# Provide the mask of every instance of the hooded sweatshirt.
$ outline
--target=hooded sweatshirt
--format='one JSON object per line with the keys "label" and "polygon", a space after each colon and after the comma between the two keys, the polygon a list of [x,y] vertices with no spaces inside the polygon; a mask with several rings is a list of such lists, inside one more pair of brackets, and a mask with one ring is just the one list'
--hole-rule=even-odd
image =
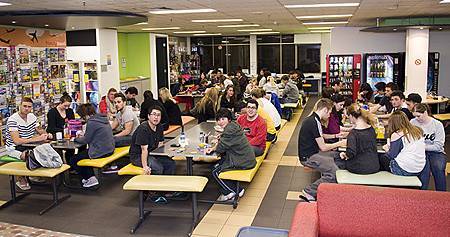
{"label": "hooded sweatshirt", "polygon": [[84,136],[75,139],[76,142],[89,145],[88,153],[90,158],[99,158],[114,152],[115,146],[112,130],[106,115],[104,114],[96,114],[88,119],[86,126],[86,131]]}
{"label": "hooded sweatshirt", "polygon": [[255,167],[256,163],[254,152],[242,130],[240,126],[235,122],[230,122],[224,129],[216,149],[216,152],[222,155],[222,159],[224,159],[222,164],[223,170],[248,169]]}

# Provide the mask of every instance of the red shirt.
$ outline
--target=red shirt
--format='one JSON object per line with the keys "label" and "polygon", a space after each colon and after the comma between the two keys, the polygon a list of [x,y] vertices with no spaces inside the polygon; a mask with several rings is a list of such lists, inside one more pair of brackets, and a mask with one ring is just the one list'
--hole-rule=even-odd
{"label": "red shirt", "polygon": [[266,140],[267,128],[266,123],[264,119],[258,115],[256,119],[253,121],[249,121],[246,114],[243,114],[238,117],[237,122],[242,128],[249,142],[252,146],[256,146],[259,147],[264,150],[266,145]]}

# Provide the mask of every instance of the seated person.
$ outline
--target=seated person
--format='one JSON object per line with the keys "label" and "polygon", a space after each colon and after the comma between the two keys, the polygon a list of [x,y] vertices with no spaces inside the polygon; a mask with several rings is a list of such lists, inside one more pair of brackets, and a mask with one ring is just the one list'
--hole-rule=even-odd
{"label": "seated person", "polygon": [[179,107],[167,88],[164,87],[159,89],[159,94],[160,102],[161,100],[163,106],[163,110],[165,110],[167,115],[171,115],[169,116],[168,117],[169,125],[178,125],[182,126],[183,124],[181,115],[181,111]]}
{"label": "seated person", "polygon": [[430,176],[430,169],[434,179],[435,187],[436,191],[447,191],[446,178],[446,164],[447,158],[444,147],[445,141],[445,132],[443,124],[438,120],[432,117],[431,111],[428,104],[420,104],[415,105],[414,113],[415,117],[411,122],[414,125],[421,128],[424,133],[426,161],[426,165],[420,176],[420,179],[422,183],[422,189],[428,189],[428,187]]}
{"label": "seated person", "polygon": [[163,104],[160,101],[153,98],[153,94],[150,90],[146,90],[144,93],[144,101],[141,105],[140,116],[139,116],[141,120],[148,120],[148,109],[153,106],[156,105],[163,109],[162,113],[161,124],[162,125],[164,130],[167,130],[169,127],[169,117],[167,112],[164,108]]}
{"label": "seated person", "polygon": [[204,93],[208,87],[208,83],[210,83],[206,80],[208,79],[202,79],[200,82],[200,84],[197,89],[197,91],[200,91],[198,92]]}
{"label": "seated person", "polygon": [[380,162],[382,169],[390,172],[396,175],[407,176],[419,176],[426,164],[425,145],[422,129],[412,125],[406,115],[400,110],[394,111],[389,119],[388,128],[388,133],[391,141],[382,148],[387,152],[383,157],[382,155]]}
{"label": "seated person", "polygon": [[[148,120],[139,125],[132,137],[132,143],[129,152],[131,163],[136,166],[142,167],[144,171],[144,175],[171,175],[175,174],[176,168],[176,163],[169,156],[153,156],[148,153],[163,145],[164,138],[162,125],[160,124],[162,112],[162,108],[156,105],[154,105],[148,109]],[[154,200],[157,203],[167,203],[165,196],[157,195]],[[176,196],[182,193],[175,192],[170,195],[172,196]]]}
{"label": "seated person", "polygon": [[369,112],[360,108],[357,104],[353,104],[347,107],[347,113],[350,121],[355,127],[348,133],[347,140],[346,152],[340,152],[340,159],[335,160],[337,165],[340,169],[345,169],[353,173],[360,174],[370,174],[378,172],[380,168],[377,150],[376,133],[374,127],[376,126],[377,120],[375,116]]}
{"label": "seated person", "polygon": [[422,98],[419,94],[415,93],[410,93],[406,99],[405,100],[408,110],[412,112],[413,113],[416,105],[421,103],[422,102]]}
{"label": "seated person", "polygon": [[[270,118],[273,122],[274,128],[278,131],[281,127],[281,117],[274,105],[268,100],[263,96],[266,94],[264,90],[259,88],[256,88],[251,91],[252,99],[256,100],[259,104],[259,108],[263,108],[262,109]],[[271,141],[270,139],[267,140]]]}
{"label": "seated person", "polygon": [[215,119],[215,114],[217,110],[219,97],[219,93],[217,89],[215,88],[208,88],[203,98],[198,102],[197,102],[195,106],[190,112],[193,116],[197,118],[199,124],[208,120],[212,120]]}
{"label": "seated person", "polygon": [[330,84],[330,85],[333,89],[334,92],[333,95],[336,94],[341,94],[341,90],[343,86],[343,82],[339,79],[337,79],[333,81]]}
{"label": "seated person", "polygon": [[72,100],[72,98],[66,93],[65,93],[61,96],[59,104],[53,108],[51,108],[47,114],[47,121],[48,125],[46,131],[49,133],[53,134],[53,137],[56,137],[56,133],[59,132],[63,133],[64,129],[68,122],[68,120],[75,119],[75,116],[73,111],[70,107]]}
{"label": "seated person", "polygon": [[93,159],[105,157],[112,155],[114,153],[115,145],[112,131],[106,114],[97,114],[93,105],[89,104],[82,104],[77,108],[77,112],[83,120],[87,120],[86,126],[86,130],[83,136],[75,138],[75,141],[79,143],[88,145],[88,149],[84,148],[80,148],[78,154],[69,159],[71,168],[72,167],[82,176],[82,186],[86,188],[92,187],[99,184],[92,167],[77,166],[77,162],[83,159]]}
{"label": "seated person", "polygon": [[385,88],[385,92],[383,97],[381,98],[379,103],[374,105],[370,108],[370,112],[372,113],[376,113],[378,111],[387,112],[391,112],[393,108],[392,104],[391,103],[391,99],[390,97],[393,91],[395,91],[399,89],[398,85],[392,82],[390,82],[386,84]]}
{"label": "seated person", "polygon": [[220,173],[224,171],[235,170],[242,170],[254,168],[256,164],[255,155],[240,126],[231,120],[232,115],[230,111],[226,109],[220,109],[217,113],[217,124],[224,129],[220,137],[218,142],[214,147],[205,149],[207,154],[215,151],[217,153],[222,157],[212,170],[212,175],[218,184],[221,194],[217,200],[220,201],[226,201],[231,199],[238,194],[241,198],[244,193],[244,189],[237,190],[236,182],[227,180],[221,180],[219,177]]}
{"label": "seated person", "polygon": [[297,85],[292,80],[291,81],[287,75],[283,75],[281,79],[283,86],[284,84],[284,89],[282,93],[281,94],[280,102],[283,103],[297,103],[299,99],[299,91]]}
{"label": "seated person", "polygon": [[242,114],[238,117],[237,122],[242,128],[248,140],[254,151],[255,156],[261,156],[264,152],[266,144],[266,136],[267,130],[266,123],[262,117],[258,115],[257,111],[258,109],[258,101],[251,99],[247,101],[246,114]]}
{"label": "seated person", "polygon": [[108,91],[108,92],[107,96],[103,96],[99,104],[99,109],[100,113],[107,114],[109,120],[113,120],[115,118],[116,110],[114,103],[114,96],[117,92],[118,91],[114,88],[110,88]]}
{"label": "seated person", "polygon": [[264,84],[263,88],[265,92],[269,92],[274,93],[278,95],[279,93],[278,85],[275,82],[275,81],[274,77],[270,76],[269,75],[267,83],[265,84]]}
{"label": "seated person", "polygon": [[[8,149],[12,150],[16,150],[22,152],[29,149],[29,148],[22,146],[22,144],[39,142],[42,142],[53,138],[52,134],[47,134],[45,130],[41,128],[37,120],[37,118],[32,112],[33,107],[33,103],[32,99],[27,97],[23,97],[20,103],[19,107],[19,111],[11,115],[8,119],[6,124],[5,135],[5,144]],[[16,185],[22,190],[28,190],[31,188],[26,178],[24,177],[17,177]]]}
{"label": "seated person", "polygon": [[131,107],[125,105],[126,101],[125,96],[121,93],[117,93],[114,100],[115,106],[117,110],[116,116],[111,126],[113,130],[119,129],[121,131],[113,136],[114,138],[116,146],[117,147],[127,146],[131,144],[131,138],[134,132],[139,125],[140,124],[139,120],[136,115],[133,111]]}
{"label": "seated person", "polygon": [[[391,103],[393,107],[393,109],[391,112],[398,110],[399,110],[403,111],[408,118],[410,120],[414,118],[414,117],[411,111],[407,108],[407,104],[405,102],[405,97],[402,91],[396,90],[398,91],[393,91],[390,96],[391,100]],[[377,116],[380,118],[389,118],[391,114],[389,113],[390,114],[382,115]]]}
{"label": "seated person", "polygon": [[322,90],[322,98],[324,98],[331,99],[331,98],[334,94],[334,89],[331,87],[324,87]]}
{"label": "seated person", "polygon": [[236,107],[236,97],[234,91],[234,86],[232,85],[228,85],[225,90],[225,92],[220,98],[220,108],[224,108],[228,109],[233,112],[235,112],[234,111]]}
{"label": "seated person", "polygon": [[139,104],[135,99],[138,94],[138,90],[136,87],[132,86],[132,87],[127,88],[125,92],[126,101],[126,105],[128,105],[132,107],[133,109],[138,110],[140,109]]}
{"label": "seated person", "polygon": [[343,127],[342,118],[342,113],[346,99],[343,95],[339,94],[334,94],[331,98],[334,104],[332,111],[328,120],[327,121],[326,126],[323,126],[323,133],[327,135],[331,135],[333,137],[330,139],[326,139],[327,142],[329,142],[333,143],[337,141],[338,141],[339,136],[344,138],[346,134],[350,129]]}
{"label": "seated person", "polygon": [[384,96],[385,94],[386,83],[384,82],[379,82],[374,85],[376,89],[374,97],[374,101],[377,105]]}
{"label": "seated person", "polygon": [[332,101],[328,99],[319,99],[314,107],[313,113],[303,121],[298,138],[298,149],[299,159],[302,164],[303,165],[321,172],[321,178],[306,187],[302,192],[301,198],[307,201],[312,201],[316,199],[318,186],[322,183],[336,183],[336,171],[338,168],[335,163],[334,159],[338,157],[339,154],[333,150],[338,147],[347,145],[345,140],[334,143],[325,143],[324,138],[326,138],[325,134],[322,133],[322,126],[321,121],[328,119],[334,105]]}
{"label": "seated person", "polygon": [[371,86],[367,83],[362,83],[360,87],[357,100],[358,100],[358,102],[365,104],[370,104],[368,103],[372,102],[373,91]]}

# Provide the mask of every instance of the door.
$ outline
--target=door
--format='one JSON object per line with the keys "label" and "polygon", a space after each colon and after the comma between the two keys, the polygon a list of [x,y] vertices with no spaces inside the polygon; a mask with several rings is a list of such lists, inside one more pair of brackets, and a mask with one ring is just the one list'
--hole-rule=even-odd
{"label": "door", "polygon": [[169,70],[168,61],[167,49],[168,45],[167,38],[165,37],[156,37],[156,49],[157,77],[157,81],[158,89],[164,87],[169,88],[169,84],[168,71]]}

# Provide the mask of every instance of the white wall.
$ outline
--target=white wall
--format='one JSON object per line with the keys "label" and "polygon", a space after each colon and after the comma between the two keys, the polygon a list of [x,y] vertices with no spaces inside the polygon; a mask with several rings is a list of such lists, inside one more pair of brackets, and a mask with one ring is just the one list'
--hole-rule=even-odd
{"label": "white wall", "polygon": [[[112,87],[120,90],[119,62],[118,53],[118,47],[117,30],[109,29],[98,29],[97,33],[98,39],[98,44],[100,53],[99,58],[100,65],[106,65],[108,71],[102,72],[100,66],[100,87],[99,85],[100,93],[99,91],[100,96],[106,95],[108,90]],[[111,59],[111,65],[108,65],[107,63],[108,55]]]}
{"label": "white wall", "polygon": [[67,60],[74,61],[89,61],[91,62],[98,59],[100,54],[99,48],[95,46],[71,46],[66,48]]}
{"label": "white wall", "polygon": [[440,63],[439,76],[438,93],[445,96],[450,97],[450,31],[442,32],[436,32],[432,31],[434,32],[430,32],[430,46],[429,48],[430,52],[440,52]]}

